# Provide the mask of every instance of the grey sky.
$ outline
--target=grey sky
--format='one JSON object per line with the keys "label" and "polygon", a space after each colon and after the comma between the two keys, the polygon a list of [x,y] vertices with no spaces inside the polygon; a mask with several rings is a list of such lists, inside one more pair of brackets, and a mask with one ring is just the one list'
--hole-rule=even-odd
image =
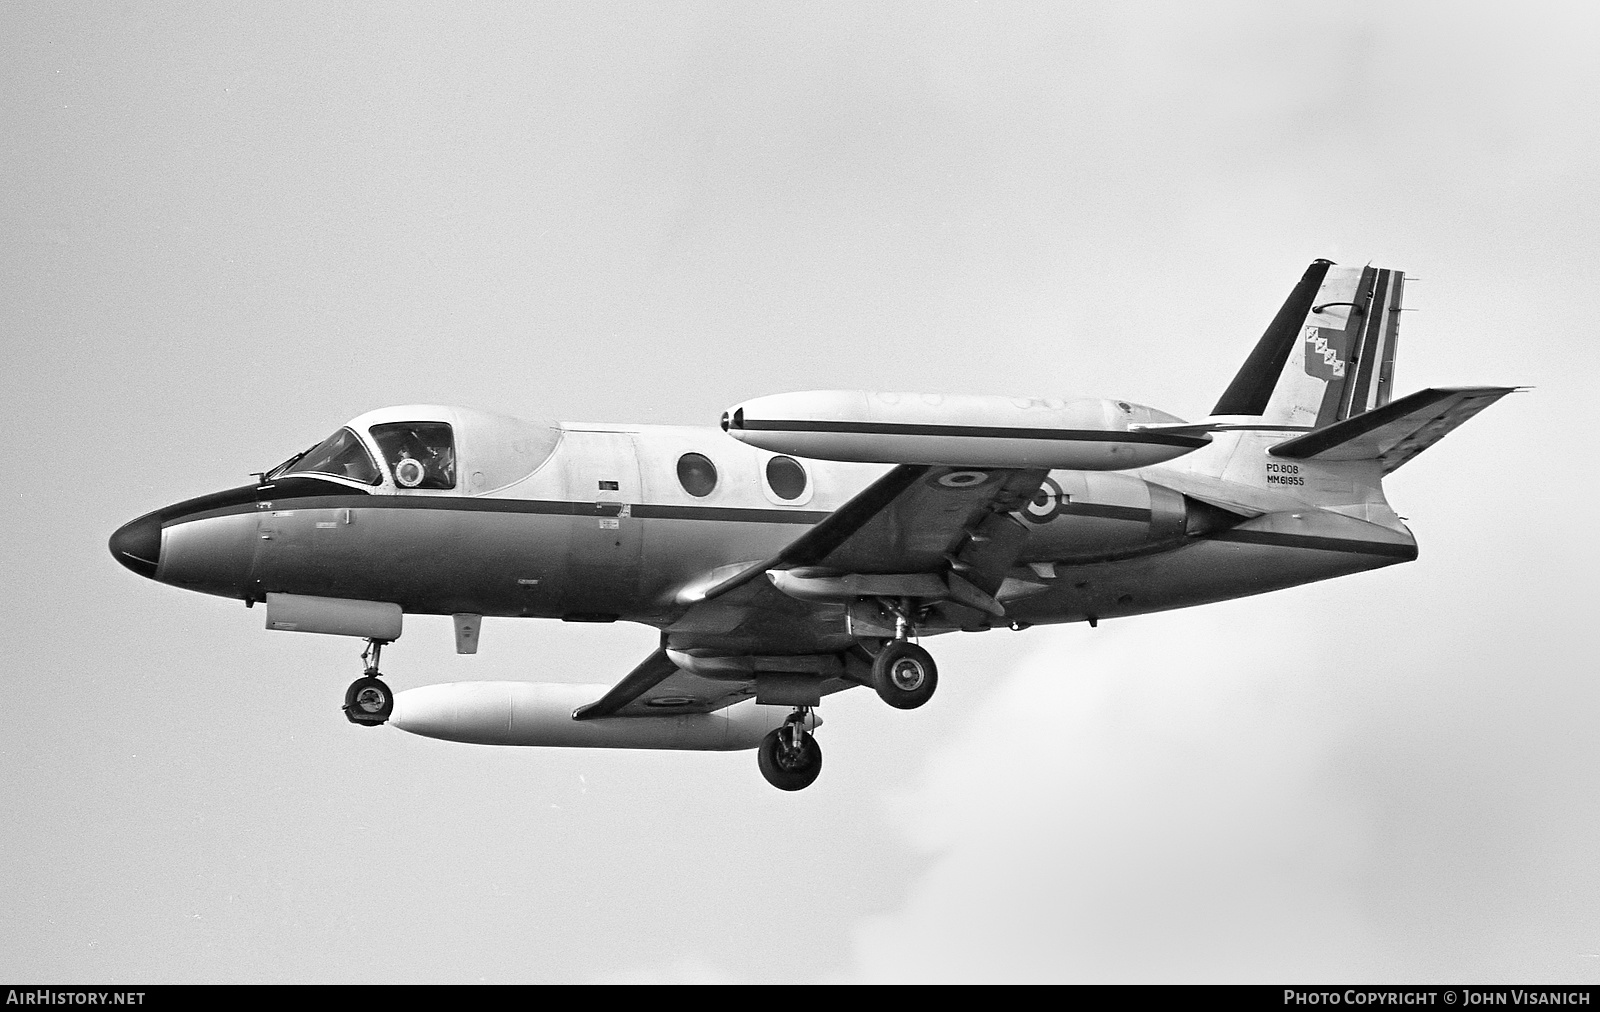
{"label": "grey sky", "polygon": [[[0,472],[0,716],[0,977],[161,981],[553,981],[603,979],[1213,979],[1600,980],[1600,707],[1590,633],[1599,559],[1587,513],[1600,492],[1586,422],[1600,377],[1592,325],[1600,184],[1600,17],[1581,4],[634,6],[8,6],[0,16],[0,323],[12,459]],[[1191,417],[1205,414],[1308,261],[1319,256],[1410,271],[1397,389],[1468,382],[1529,384],[1391,478],[1390,498],[1422,542],[1417,563],[1257,599],[1102,625],[935,640],[945,678],[933,706],[902,714],[859,692],[828,700],[823,778],[800,796],[770,790],[748,756],[481,749],[350,727],[337,710],[359,643],[263,632],[260,612],[137,580],[105,553],[115,526],[160,504],[240,483],[370,407],[426,400],[553,418],[709,424],[732,402],[778,390],[834,387],[1121,396]],[[419,619],[384,659],[395,687],[477,678],[619,678],[654,642],[650,630],[488,621],[479,656],[454,656],[447,621]]]}

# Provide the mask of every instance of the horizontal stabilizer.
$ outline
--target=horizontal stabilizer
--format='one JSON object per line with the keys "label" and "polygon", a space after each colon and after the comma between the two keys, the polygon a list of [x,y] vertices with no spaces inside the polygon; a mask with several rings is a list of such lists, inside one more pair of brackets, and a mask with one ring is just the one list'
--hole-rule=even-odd
{"label": "horizontal stabilizer", "polygon": [[1427,389],[1273,446],[1268,452],[1273,456],[1294,459],[1347,460],[1381,460],[1383,474],[1389,474],[1473,416],[1518,387],[1473,387]]}

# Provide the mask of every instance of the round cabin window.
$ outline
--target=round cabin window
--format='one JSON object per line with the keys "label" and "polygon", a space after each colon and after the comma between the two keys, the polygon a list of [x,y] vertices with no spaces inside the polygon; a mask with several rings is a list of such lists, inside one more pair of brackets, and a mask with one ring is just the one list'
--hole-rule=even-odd
{"label": "round cabin window", "polygon": [[768,461],[765,472],[769,486],[774,494],[781,499],[791,501],[799,498],[804,494],[807,484],[807,475],[802,465],[791,457],[777,456]]}
{"label": "round cabin window", "polygon": [[718,479],[717,470],[713,462],[707,457],[698,453],[690,452],[681,456],[677,465],[677,473],[680,483],[687,492],[696,497],[705,497],[715,489]]}

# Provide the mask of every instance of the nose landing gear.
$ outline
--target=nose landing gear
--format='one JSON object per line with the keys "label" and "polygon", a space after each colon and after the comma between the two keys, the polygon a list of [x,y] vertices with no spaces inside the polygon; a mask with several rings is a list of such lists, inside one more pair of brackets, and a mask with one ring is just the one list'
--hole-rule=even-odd
{"label": "nose landing gear", "polygon": [[363,676],[352,683],[346,691],[343,707],[347,719],[352,723],[369,726],[381,725],[388,720],[393,710],[394,694],[388,685],[382,680],[378,665],[382,647],[385,641],[368,640],[368,644],[362,655],[365,667]]}
{"label": "nose landing gear", "polygon": [[810,707],[800,706],[790,715],[783,726],[768,733],[757,749],[758,765],[762,774],[769,783],[781,790],[796,791],[807,787],[815,781],[820,773],[822,762],[822,753],[812,734],[804,729],[810,714]]}

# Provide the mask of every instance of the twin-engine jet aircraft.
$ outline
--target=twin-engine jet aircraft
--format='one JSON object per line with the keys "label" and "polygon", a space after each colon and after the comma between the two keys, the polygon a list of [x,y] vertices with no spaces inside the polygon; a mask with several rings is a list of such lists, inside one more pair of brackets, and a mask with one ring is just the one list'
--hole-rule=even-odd
{"label": "twin-engine jet aircraft", "polygon": [[[1413,560],[1416,541],[1385,500],[1381,479],[1513,388],[1429,389],[1390,401],[1403,274],[1318,260],[1309,267],[1207,419],[1194,423],[1122,400],[983,397],[829,391],[760,397],[729,409],[718,428],[578,424],[524,420],[455,407],[409,406],[371,411],[247,485],[171,505],[126,524],[109,539],[113,556],[130,570],[168,585],[265,604],[266,628],[364,637],[366,670],[344,696],[348,720],[450,740],[485,744],[724,750],[755,748],[765,779],[784,791],[808,787],[821,771],[815,710],[829,693],[869,685],[893,708],[918,708],[934,694],[938,669],[919,639],[944,632],[1110,619],[1240,597]],[[464,682],[392,692],[379,674],[380,649],[400,638],[405,614],[452,615],[458,651],[475,653],[484,616],[642,622],[660,630],[660,647],[614,684]]]}

